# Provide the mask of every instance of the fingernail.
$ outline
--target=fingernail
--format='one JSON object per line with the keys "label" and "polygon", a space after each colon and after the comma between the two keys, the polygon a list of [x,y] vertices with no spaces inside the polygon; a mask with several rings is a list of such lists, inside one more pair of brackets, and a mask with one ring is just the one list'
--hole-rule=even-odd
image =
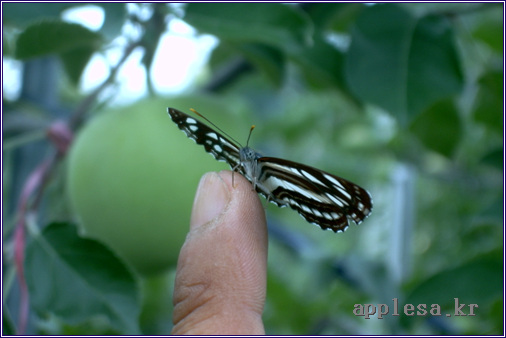
{"label": "fingernail", "polygon": [[190,229],[194,229],[203,225],[217,218],[223,211],[230,200],[230,194],[227,186],[218,173],[212,172],[204,175],[201,180],[197,189],[196,195],[193,206]]}

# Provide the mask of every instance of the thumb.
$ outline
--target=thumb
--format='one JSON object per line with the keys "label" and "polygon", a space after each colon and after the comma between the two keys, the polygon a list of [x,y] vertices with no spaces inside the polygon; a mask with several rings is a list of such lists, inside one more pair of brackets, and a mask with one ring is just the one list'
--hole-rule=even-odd
{"label": "thumb", "polygon": [[198,188],[193,208],[190,230],[179,256],[174,293],[173,334],[204,334],[208,335],[229,334],[264,334],[264,329],[261,317],[265,300],[267,259],[267,237],[265,215],[257,194],[253,190],[251,184],[240,175],[234,174],[234,184],[232,188],[232,174],[229,170],[218,173],[208,173],[202,178]]}

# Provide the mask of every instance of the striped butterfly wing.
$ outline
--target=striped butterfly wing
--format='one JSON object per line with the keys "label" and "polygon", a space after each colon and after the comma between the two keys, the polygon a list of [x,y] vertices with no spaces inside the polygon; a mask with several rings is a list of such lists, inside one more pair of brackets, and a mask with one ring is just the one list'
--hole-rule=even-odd
{"label": "striped butterfly wing", "polygon": [[232,142],[222,135],[216,132],[211,128],[192,117],[173,108],[169,108],[168,111],[171,118],[177,125],[189,138],[193,139],[196,143],[204,146],[206,151],[214,156],[216,160],[227,162],[231,168],[238,168],[242,169],[240,165],[240,158],[239,156],[240,148]]}
{"label": "striped butterfly wing", "polygon": [[330,229],[335,232],[344,231],[348,226],[350,219],[358,225],[372,212],[372,202],[369,194],[366,190],[347,180],[306,165],[282,159],[269,157],[260,157],[257,162],[260,169],[256,190],[270,201],[281,207],[288,205],[309,222],[318,225],[323,229]]}
{"label": "striped butterfly wing", "polygon": [[279,158],[263,157],[249,148],[241,148],[224,136],[192,117],[170,107],[168,111],[171,118],[186,135],[197,143],[204,146],[206,151],[211,154],[219,161],[226,161],[233,170],[237,170],[253,184],[255,189],[269,201],[281,207],[288,206],[295,210],[305,219],[309,222],[318,225],[323,229],[330,229],[335,232],[344,231],[348,226],[350,219],[358,225],[370,214],[372,207],[372,201],[368,192],[354,183],[312,167]]}

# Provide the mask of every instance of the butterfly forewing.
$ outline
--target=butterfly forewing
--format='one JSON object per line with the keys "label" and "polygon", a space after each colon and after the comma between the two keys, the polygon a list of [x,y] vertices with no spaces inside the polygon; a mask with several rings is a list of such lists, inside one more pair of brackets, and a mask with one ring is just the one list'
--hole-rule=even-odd
{"label": "butterfly forewing", "polygon": [[238,168],[240,163],[239,154],[240,148],[232,142],[206,125],[200,122],[194,118],[173,108],[169,108],[169,114],[171,118],[186,135],[197,143],[204,146],[206,151],[214,156],[216,160],[226,162],[233,168]]}
{"label": "butterfly forewing", "polygon": [[[370,213],[372,209],[371,197],[367,191],[351,182],[344,179],[312,167],[282,159],[269,157],[263,157],[248,147],[242,148],[211,128],[192,117],[173,108],[169,108],[169,114],[173,120],[186,135],[197,143],[204,146],[206,151],[212,154],[217,160],[227,162],[233,170],[237,170],[253,184],[255,189],[269,201],[281,207],[288,206],[295,210],[307,221],[318,225],[323,229],[330,229],[335,232],[343,231],[347,228],[349,219],[359,225]],[[245,159],[244,154],[253,154]]]}

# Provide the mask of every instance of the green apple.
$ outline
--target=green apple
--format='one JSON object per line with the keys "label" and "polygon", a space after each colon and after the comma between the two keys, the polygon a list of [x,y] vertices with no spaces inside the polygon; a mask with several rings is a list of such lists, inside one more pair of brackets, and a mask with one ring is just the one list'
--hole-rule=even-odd
{"label": "green apple", "polygon": [[107,244],[143,275],[161,273],[175,264],[188,229],[193,199],[199,179],[205,172],[230,169],[224,162],[218,162],[199,145],[186,137],[171,120],[167,112],[167,106],[192,114],[188,108],[194,108],[225,130],[232,133],[242,127],[244,131],[243,135],[247,135],[249,125],[244,116],[233,109],[210,98],[200,97],[147,100],[126,108],[102,113],[94,118],[81,130],[71,148],[69,156],[67,186],[71,203],[86,235],[99,239]]}

